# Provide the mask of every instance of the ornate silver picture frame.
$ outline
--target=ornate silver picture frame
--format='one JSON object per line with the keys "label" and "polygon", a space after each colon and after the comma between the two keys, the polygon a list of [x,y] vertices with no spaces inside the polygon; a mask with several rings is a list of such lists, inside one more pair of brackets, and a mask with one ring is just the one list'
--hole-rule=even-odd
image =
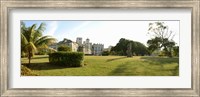
{"label": "ornate silver picture frame", "polygon": [[[99,96],[106,97],[110,96],[114,97],[131,96],[129,97],[135,96],[135,97],[139,96],[143,97],[149,96],[156,97],[154,96],[163,97],[168,96],[173,97],[177,97],[181,96],[188,97],[200,97],[200,83],[199,85],[200,79],[200,41],[200,0],[172,0],[174,1],[168,0],[84,0],[86,1],[80,0],[0,0],[0,6],[1,4],[0,11],[0,17],[1,25],[0,32],[1,30],[0,37],[0,92],[0,96],[4,97],[17,96],[31,97],[38,96],[38,97],[47,96],[51,97],[58,96],[77,96],[77,97],[81,96],[92,97]],[[9,26],[9,12],[13,9],[18,9],[21,8],[35,8],[39,9],[74,8],[139,8],[143,9],[148,8],[181,8],[188,8],[192,10],[191,16],[192,18],[191,24],[192,30],[191,57],[192,70],[191,74],[192,78],[191,77],[192,84],[191,88],[134,88],[28,88],[30,89],[24,88],[19,88],[21,89],[13,88],[15,89],[9,88],[9,82],[13,80],[9,80],[9,69],[10,65],[9,57],[10,59],[9,44],[10,39]]]}

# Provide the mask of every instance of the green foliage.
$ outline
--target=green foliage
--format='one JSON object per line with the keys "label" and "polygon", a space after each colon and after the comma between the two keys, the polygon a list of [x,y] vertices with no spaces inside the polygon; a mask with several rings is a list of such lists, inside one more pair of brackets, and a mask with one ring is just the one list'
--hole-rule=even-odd
{"label": "green foliage", "polygon": [[27,57],[26,53],[22,51],[21,54],[21,58]]}
{"label": "green foliage", "polygon": [[69,52],[72,51],[71,48],[65,45],[62,45],[58,47],[57,50],[60,51],[65,51]]}
{"label": "green foliage", "polygon": [[21,75],[26,76],[38,76],[38,74],[37,74],[27,67],[23,65],[21,65]]}
{"label": "green foliage", "polygon": [[179,55],[179,46],[175,46],[174,48],[173,46],[173,55],[178,57]]}
{"label": "green foliage", "polygon": [[148,51],[146,46],[139,42],[134,41],[125,39],[123,38],[121,38],[117,44],[116,43],[116,47],[115,45],[111,50],[112,54],[120,55],[123,56],[127,56],[127,51],[128,47],[127,49],[129,43],[131,43],[132,47],[131,45],[132,49],[132,54],[135,55],[139,56],[139,55],[143,56],[144,55],[148,55]]}
{"label": "green foliage", "polygon": [[[46,24],[45,23],[41,23],[39,27],[37,29],[37,25],[35,24],[31,25],[33,26],[27,27],[26,27],[24,22],[22,22],[21,25],[21,53],[22,55],[26,55],[27,56],[29,60],[29,65],[30,63],[30,61],[34,54],[38,51],[37,48],[38,48],[49,45],[50,44],[56,41],[56,39],[51,37],[52,36],[42,36],[42,32],[44,32]],[[26,54],[23,54],[24,53]]]}
{"label": "green foliage", "polygon": [[76,51],[80,52],[83,52],[83,46],[78,46],[78,50]]}
{"label": "green foliage", "polygon": [[103,51],[102,54],[102,56],[106,56],[110,55],[110,52],[108,51]]}
{"label": "green foliage", "polygon": [[47,55],[53,53],[57,52],[56,51],[55,49],[49,48],[38,48],[38,53],[37,51],[36,55]]}
{"label": "green foliage", "polygon": [[149,52],[152,53],[156,50],[158,49],[163,50],[162,55],[169,56],[167,57],[172,57],[173,53],[172,55],[173,47],[174,47],[176,43],[173,41],[173,37],[176,35],[171,31],[168,32],[169,28],[164,22],[155,22],[153,23],[149,23],[149,27],[148,32],[149,30],[148,35],[149,33],[152,37],[153,35],[153,38],[147,41],[148,47]]}
{"label": "green foliage", "polygon": [[161,38],[157,37],[154,38],[147,41],[147,43],[149,52],[152,53],[156,50],[160,48],[161,42]]}
{"label": "green foliage", "polygon": [[71,67],[79,67],[83,66],[84,54],[80,52],[57,52],[55,53],[49,54],[49,61],[51,64],[62,65],[60,66]]}
{"label": "green foliage", "polygon": [[159,37],[154,37],[156,38],[153,38],[147,41],[148,49],[151,54],[156,50],[159,49],[164,50],[160,53],[163,53],[160,55],[165,56],[172,57],[173,46],[174,47],[175,46],[175,42],[171,40],[168,40],[168,38],[163,38],[163,39]]}

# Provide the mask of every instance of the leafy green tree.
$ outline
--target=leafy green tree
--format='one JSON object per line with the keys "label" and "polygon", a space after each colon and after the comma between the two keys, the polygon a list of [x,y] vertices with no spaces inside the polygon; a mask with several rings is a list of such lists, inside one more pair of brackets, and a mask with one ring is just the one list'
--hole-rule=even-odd
{"label": "leafy green tree", "polygon": [[173,38],[176,35],[171,31],[169,31],[168,32],[169,28],[167,25],[166,26],[164,22],[155,22],[153,23],[149,23],[149,27],[148,32],[149,30],[148,34],[150,34],[153,38],[147,41],[148,47],[149,52],[151,53],[157,49],[161,49],[164,50],[165,54],[169,57],[172,57],[172,50],[175,45],[175,41],[174,43]]}
{"label": "leafy green tree", "polygon": [[167,57],[172,57],[173,46],[174,47],[175,46],[175,42],[174,41],[170,41],[166,38],[162,41],[164,41],[161,47],[164,47],[163,51],[164,50],[165,51],[165,55],[169,56]]}
{"label": "leafy green tree", "polygon": [[127,51],[129,46],[127,45],[131,44],[131,52],[129,54],[131,53],[132,55],[136,54],[134,55],[140,55],[144,56],[142,55],[147,55],[148,53],[147,47],[141,43],[139,42],[134,41],[125,39],[126,38],[121,38],[117,44],[115,45],[117,46],[112,47],[111,50],[111,54],[114,54],[123,56],[127,56]]}
{"label": "leafy green tree", "polygon": [[58,51],[64,51],[71,52],[72,51],[70,47],[65,45],[62,45],[57,48]]}
{"label": "leafy green tree", "polygon": [[46,28],[44,27],[47,26],[43,23],[42,22],[38,28],[37,29],[37,25],[35,24],[31,25],[33,26],[27,27],[26,27],[24,22],[22,22],[21,25],[21,52],[24,53],[25,53],[29,60],[29,64],[30,66],[32,56],[37,52],[37,48],[41,48],[39,47],[50,45],[50,44],[55,42],[56,40],[56,39],[50,36],[42,36],[42,34]]}
{"label": "leafy green tree", "polygon": [[148,49],[151,55],[152,52],[153,54],[153,51],[157,50],[155,49],[160,49],[161,43],[161,38],[157,37],[156,37],[152,39],[147,41]]}
{"label": "leafy green tree", "polygon": [[115,46],[110,50],[113,51],[116,53],[118,54],[116,55],[126,56],[127,54],[126,55],[127,48],[127,44],[128,46],[129,41],[123,38],[121,38],[117,44],[115,45],[117,46]]}

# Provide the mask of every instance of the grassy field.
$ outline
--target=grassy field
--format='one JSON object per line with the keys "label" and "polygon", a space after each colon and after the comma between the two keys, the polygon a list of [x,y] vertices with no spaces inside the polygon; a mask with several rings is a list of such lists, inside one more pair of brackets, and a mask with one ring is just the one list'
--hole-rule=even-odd
{"label": "grassy field", "polygon": [[[177,76],[179,71],[178,68],[178,58],[155,57],[145,56],[133,56],[132,58],[128,58],[124,56],[85,56],[84,58],[84,62],[86,66],[82,67],[68,68],[64,68],[55,64],[49,64],[48,57],[47,55],[43,56],[35,56],[31,61],[31,65],[28,67],[33,71],[41,76]],[[28,59],[26,58],[21,58],[22,64],[26,64],[28,63]]]}

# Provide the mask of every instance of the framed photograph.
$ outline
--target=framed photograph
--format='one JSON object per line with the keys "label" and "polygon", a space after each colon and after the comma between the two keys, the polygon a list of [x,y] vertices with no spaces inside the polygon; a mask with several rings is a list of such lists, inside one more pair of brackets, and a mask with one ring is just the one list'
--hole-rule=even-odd
{"label": "framed photograph", "polygon": [[200,17],[200,0],[173,0],[175,1],[159,0],[155,1],[151,0],[115,0],[117,1],[109,0],[108,1],[102,0],[88,0],[84,1],[80,0],[58,0],[54,1],[50,0],[0,0],[1,10],[1,31],[0,35],[1,43],[0,53],[1,79],[0,93],[1,97],[18,96],[32,97],[37,96],[41,97],[46,96],[52,97],[57,96],[85,96],[90,97],[101,96],[105,97],[112,96],[116,97],[120,96],[153,96],[166,97],[164,96],[177,97],[181,96],[192,97],[200,97],[199,82],[200,72],[199,68],[200,62],[200,31],[199,27]]}

